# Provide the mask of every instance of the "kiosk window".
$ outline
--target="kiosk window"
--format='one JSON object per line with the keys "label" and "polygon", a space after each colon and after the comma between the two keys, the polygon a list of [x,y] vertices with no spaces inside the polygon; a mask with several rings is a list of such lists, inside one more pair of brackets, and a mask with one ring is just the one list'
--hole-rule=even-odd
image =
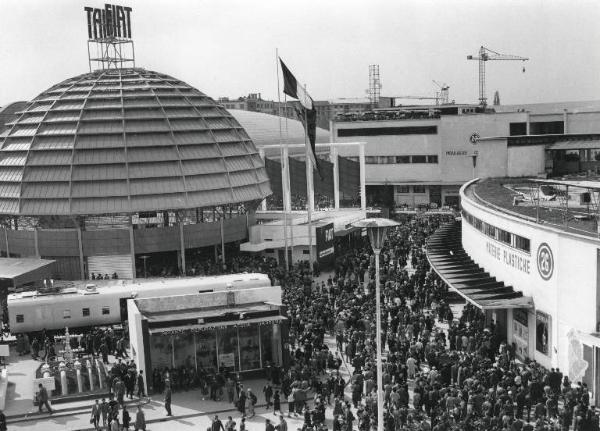
{"label": "kiosk window", "polygon": [[104,307],[102,307],[102,315],[109,315],[110,313],[110,307],[106,306]]}
{"label": "kiosk window", "polygon": [[24,315],[22,314],[17,314],[16,317],[16,322],[19,323],[24,323]]}
{"label": "kiosk window", "polygon": [[82,316],[85,317],[89,317],[90,315],[90,308],[83,308],[82,311]]}

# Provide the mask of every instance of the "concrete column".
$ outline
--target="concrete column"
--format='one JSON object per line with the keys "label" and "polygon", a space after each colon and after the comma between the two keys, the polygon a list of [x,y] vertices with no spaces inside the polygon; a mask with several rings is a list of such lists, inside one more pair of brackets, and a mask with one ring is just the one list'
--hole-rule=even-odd
{"label": "concrete column", "polygon": [[179,224],[180,245],[181,261],[181,267],[182,273],[185,277],[186,273],[186,263],[185,252],[184,231],[184,225],[182,221],[180,221]]}
{"label": "concrete column", "polygon": [[135,253],[135,249],[134,234],[132,220],[131,216],[129,216],[129,228],[130,250],[131,259],[132,273],[132,279],[136,280],[136,270]]}
{"label": "concrete column", "polygon": [[330,148],[330,156],[332,160],[333,165],[333,169],[334,203],[334,208],[339,211],[340,203],[340,193],[339,189],[340,185],[339,176],[339,159],[337,147],[333,145]]}
{"label": "concrete column", "polygon": [[82,240],[82,231],[80,226],[77,227],[78,249],[79,254],[80,272],[80,277],[83,281],[85,278],[85,273],[84,256]]}
{"label": "concrete column", "polygon": [[359,153],[360,175],[360,183],[361,205],[361,210],[366,211],[366,178],[365,147],[365,143],[360,143],[359,148]]}
{"label": "concrete column", "polygon": [[39,231],[36,227],[36,229],[34,229],[34,242],[35,254],[37,258],[40,258],[39,245],[39,239],[38,235]]}
{"label": "concrete column", "polygon": [[563,114],[564,134],[568,134],[569,133],[568,128],[568,110],[566,109],[565,108]]}
{"label": "concrete column", "polygon": [[6,248],[6,253],[7,257],[10,257],[9,248],[9,243],[7,231],[8,233],[8,231],[5,227],[4,232]]}
{"label": "concrete column", "polygon": [[226,260],[225,254],[225,250],[224,231],[224,225],[223,218],[221,218],[220,221],[220,228],[222,255],[222,264],[225,264],[225,258]]}
{"label": "concrete column", "polygon": [[[261,203],[261,209],[262,211],[266,211],[267,209],[267,200],[265,199],[263,199]],[[260,157],[264,160],[262,161],[265,162],[265,152],[263,148],[262,147],[258,149]]]}
{"label": "concrete column", "polygon": [[530,112],[527,112],[526,115],[526,135],[530,135]]}

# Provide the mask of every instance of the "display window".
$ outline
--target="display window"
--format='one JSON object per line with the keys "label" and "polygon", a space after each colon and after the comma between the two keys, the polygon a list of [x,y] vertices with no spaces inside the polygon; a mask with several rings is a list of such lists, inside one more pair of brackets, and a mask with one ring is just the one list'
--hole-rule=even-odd
{"label": "display window", "polygon": [[196,358],[198,370],[203,370],[207,372],[213,372],[216,370],[217,362],[217,354],[216,333],[213,329],[212,331],[203,331],[195,333],[195,338]]}
{"label": "display window", "polygon": [[150,338],[150,352],[153,368],[171,368],[173,364],[173,350],[172,335],[152,334]]}
{"label": "display window", "polygon": [[236,327],[226,327],[217,331],[218,355],[218,366],[221,371],[226,371],[235,372],[239,371],[238,339],[238,331]]}
{"label": "display window", "polygon": [[194,334],[190,332],[178,334],[173,334],[174,358],[175,368],[183,365],[188,368],[192,367],[196,369],[195,361]]}
{"label": "display window", "polygon": [[550,335],[551,337],[550,328],[551,328],[550,321],[550,316],[547,314],[536,310],[536,350],[546,355],[550,355]]}
{"label": "display window", "polygon": [[248,370],[259,369],[261,366],[259,332],[259,326],[251,326],[249,327],[245,327],[239,328],[239,340],[241,363],[241,371]]}

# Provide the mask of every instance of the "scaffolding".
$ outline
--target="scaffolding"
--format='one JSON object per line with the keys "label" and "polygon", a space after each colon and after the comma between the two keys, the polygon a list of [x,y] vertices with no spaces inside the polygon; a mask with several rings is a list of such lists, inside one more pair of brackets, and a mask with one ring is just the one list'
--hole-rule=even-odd
{"label": "scaffolding", "polygon": [[371,105],[378,105],[380,98],[380,91],[382,86],[380,79],[379,64],[375,64],[373,65],[369,65],[369,85],[368,94]]}

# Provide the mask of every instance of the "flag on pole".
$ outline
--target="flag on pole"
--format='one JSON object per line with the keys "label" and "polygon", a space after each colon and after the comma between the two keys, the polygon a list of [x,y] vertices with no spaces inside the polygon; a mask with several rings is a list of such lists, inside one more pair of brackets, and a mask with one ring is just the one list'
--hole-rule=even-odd
{"label": "flag on pole", "polygon": [[321,179],[323,179],[315,150],[316,134],[316,110],[312,99],[306,91],[300,84],[285,64],[280,58],[279,60],[281,65],[284,82],[284,93],[293,98],[297,99],[300,103],[302,109],[296,109],[300,121],[304,124],[310,147],[310,155],[312,164],[316,169]]}

